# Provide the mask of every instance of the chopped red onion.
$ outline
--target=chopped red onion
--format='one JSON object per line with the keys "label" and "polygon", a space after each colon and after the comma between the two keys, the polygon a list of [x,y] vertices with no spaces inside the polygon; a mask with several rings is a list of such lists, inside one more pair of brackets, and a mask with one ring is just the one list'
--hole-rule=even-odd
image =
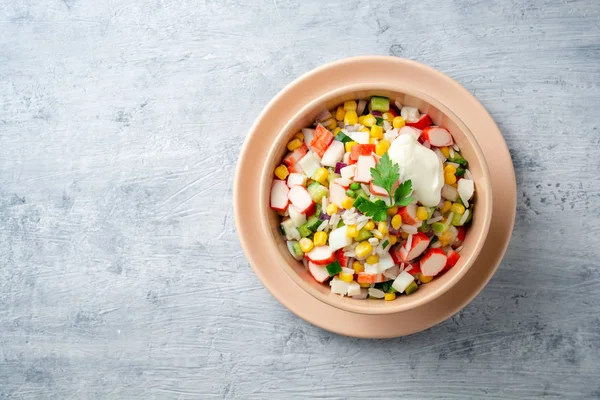
{"label": "chopped red onion", "polygon": [[338,162],[335,167],[335,172],[336,174],[340,174],[341,173],[340,170],[345,167],[347,166],[347,164]]}

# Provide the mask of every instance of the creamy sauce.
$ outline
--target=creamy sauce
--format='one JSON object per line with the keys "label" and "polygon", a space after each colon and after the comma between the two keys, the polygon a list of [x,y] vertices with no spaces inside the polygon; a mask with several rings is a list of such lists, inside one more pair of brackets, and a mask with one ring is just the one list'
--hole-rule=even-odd
{"label": "creamy sauce", "polygon": [[392,161],[399,165],[401,181],[412,180],[413,196],[425,206],[432,207],[437,206],[441,199],[441,190],[444,184],[443,169],[442,163],[435,152],[423,146],[410,134],[403,134],[393,141],[388,153]]}

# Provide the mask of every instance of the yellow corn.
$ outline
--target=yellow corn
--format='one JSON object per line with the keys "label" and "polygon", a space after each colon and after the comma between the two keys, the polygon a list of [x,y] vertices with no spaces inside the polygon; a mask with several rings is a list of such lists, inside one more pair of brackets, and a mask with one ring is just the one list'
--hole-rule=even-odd
{"label": "yellow corn", "polygon": [[299,240],[299,245],[301,249],[304,253],[308,253],[309,252],[314,248],[314,244],[312,240],[308,238],[303,238]]}
{"label": "yellow corn", "polygon": [[392,116],[394,115],[388,112],[384,112],[386,113],[383,113],[383,119],[389,121],[389,122],[393,121],[394,116]]}
{"label": "yellow corn", "polygon": [[313,179],[322,184],[324,184],[328,181],[327,180],[329,173],[327,169],[322,167],[316,171],[316,172],[313,178]]}
{"label": "yellow corn", "polygon": [[444,147],[440,147],[440,150],[446,158],[449,158],[449,148],[445,146]]}
{"label": "yellow corn", "polygon": [[335,117],[337,121],[343,121],[344,119],[345,112],[346,112],[342,106],[339,106],[336,111],[336,113]]}
{"label": "yellow corn", "polygon": [[391,144],[388,140],[384,139],[379,141],[381,142],[380,143],[384,145],[386,148],[386,152],[391,146]]}
{"label": "yellow corn", "polygon": [[383,137],[383,129],[382,127],[377,125],[372,125],[370,131],[370,136],[377,139],[382,139]]}
{"label": "yellow corn", "polygon": [[375,225],[373,221],[371,220],[370,220],[364,225],[364,229],[368,231],[375,229]]}
{"label": "yellow corn", "polygon": [[336,204],[332,203],[326,207],[326,213],[331,216],[332,215],[338,212],[338,207]]}
{"label": "yellow corn", "polygon": [[388,241],[389,239],[390,246],[396,244],[397,240],[397,236],[391,235],[393,236],[389,236]]}
{"label": "yellow corn", "polygon": [[420,279],[421,283],[428,283],[432,281],[433,280],[433,276],[428,276],[420,275]]}
{"label": "yellow corn", "polygon": [[361,124],[367,127],[371,127],[374,125],[376,125],[376,118],[371,114],[369,114],[363,117],[363,121]]}
{"label": "yellow corn", "polygon": [[392,293],[385,293],[384,295],[384,299],[387,301],[391,301],[396,299],[396,293],[394,292]]}
{"label": "yellow corn", "polygon": [[444,173],[455,174],[456,172],[456,168],[455,166],[451,164],[447,164],[444,168]]}
{"label": "yellow corn", "polygon": [[331,118],[327,119],[327,120],[322,122],[322,125],[326,127],[331,130],[337,127],[337,123],[334,117]]}
{"label": "yellow corn", "polygon": [[359,243],[357,247],[355,249],[355,253],[358,258],[363,258],[367,257],[371,253],[373,249],[371,244],[367,241],[364,241]]}
{"label": "yellow corn", "polygon": [[378,263],[379,259],[378,255],[372,254],[374,255],[371,255],[366,258],[366,262],[369,264],[374,264]]}
{"label": "yellow corn", "polygon": [[302,142],[298,139],[294,139],[289,142],[288,142],[287,146],[288,150],[293,151],[297,149],[302,146]]}
{"label": "yellow corn", "polygon": [[362,132],[370,132],[369,128],[365,127],[364,127],[359,130]]}
{"label": "yellow corn", "polygon": [[301,132],[299,132],[295,134],[294,137],[295,138],[301,141],[302,142],[304,142],[304,134]]}
{"label": "yellow corn", "polygon": [[344,124],[347,125],[354,125],[358,123],[358,117],[356,111],[348,111],[345,113],[344,120]]}
{"label": "yellow corn", "polygon": [[338,134],[341,130],[341,128],[337,127],[332,131],[334,132],[332,132],[334,136]]}
{"label": "yellow corn", "polygon": [[357,102],[353,100],[349,100],[351,101],[345,101],[343,107],[344,110],[347,111],[356,111],[357,107]]}
{"label": "yellow corn", "polygon": [[354,237],[358,236],[359,231],[355,225],[349,225],[347,226],[346,235],[351,238],[356,238]]}
{"label": "yellow corn", "polygon": [[406,125],[405,119],[400,116],[398,116],[393,118],[392,123],[393,127],[397,129],[401,128]]}
{"label": "yellow corn", "polygon": [[368,288],[372,285],[370,283],[364,282],[359,282],[359,286],[362,288]]}
{"label": "yellow corn", "polygon": [[408,239],[409,234],[405,232],[401,232],[400,236],[404,239]]}
{"label": "yellow corn", "polygon": [[345,144],[345,151],[347,152],[351,152],[352,147],[358,144],[357,142],[351,141],[346,143]]}
{"label": "yellow corn", "polygon": [[452,203],[451,202],[446,200],[440,210],[441,213],[444,214],[445,214],[451,210]]}
{"label": "yellow corn", "polygon": [[364,272],[364,265],[358,261],[354,261],[352,265],[352,267],[355,273],[357,273]]}
{"label": "yellow corn", "polygon": [[381,144],[381,142],[380,142],[376,144],[376,154],[380,156],[383,156],[387,150],[386,146]]}
{"label": "yellow corn", "polygon": [[444,180],[446,184],[451,185],[455,183],[456,183],[457,180],[455,175],[450,173],[445,173],[444,176]]}
{"label": "yellow corn", "polygon": [[314,234],[314,239],[313,239],[315,247],[316,246],[323,246],[327,244],[327,240],[328,236],[326,232],[320,231],[319,231]]}
{"label": "yellow corn", "polygon": [[369,140],[369,144],[373,144],[377,145],[378,141],[376,138],[370,137]]}
{"label": "yellow corn", "polygon": [[285,180],[289,174],[289,172],[286,166],[282,164],[275,168],[274,173],[277,177],[278,178],[282,180]]}
{"label": "yellow corn", "polygon": [[352,208],[353,206],[354,200],[352,197],[346,196],[342,202],[342,207],[347,210]]}
{"label": "yellow corn", "polygon": [[450,241],[452,237],[452,233],[449,231],[447,231],[442,233],[439,238],[440,242],[442,245],[442,247],[448,246],[450,244],[449,241]]}
{"label": "yellow corn", "polygon": [[426,207],[421,206],[417,208],[417,210],[416,215],[419,220],[424,221],[428,219],[428,211]]}
{"label": "yellow corn", "polygon": [[353,274],[351,273],[341,272],[338,274],[338,278],[343,281],[346,282],[352,282],[353,278]]}
{"label": "yellow corn", "polygon": [[451,210],[454,214],[458,214],[463,215],[465,211],[465,207],[461,204],[459,203],[455,203],[451,205]]}
{"label": "yellow corn", "polygon": [[383,221],[378,223],[378,231],[382,233],[383,235],[387,235],[389,233],[388,228],[387,222]]}
{"label": "yellow corn", "polygon": [[398,214],[397,214],[392,217],[391,222],[392,227],[396,230],[399,229],[402,224],[402,217]]}
{"label": "yellow corn", "polygon": [[388,208],[387,213],[387,215],[391,215],[390,216],[394,215],[398,213],[398,208],[397,206],[393,206],[393,207]]}

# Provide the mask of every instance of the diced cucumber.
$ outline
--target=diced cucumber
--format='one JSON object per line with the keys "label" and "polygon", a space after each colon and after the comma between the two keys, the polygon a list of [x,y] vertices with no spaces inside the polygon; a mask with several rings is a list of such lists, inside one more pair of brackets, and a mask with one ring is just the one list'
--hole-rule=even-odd
{"label": "diced cucumber", "polygon": [[418,290],[418,286],[415,281],[411,282],[405,290],[405,292],[408,296],[409,295],[417,291]]}
{"label": "diced cucumber", "polygon": [[364,229],[361,229],[355,239],[358,242],[366,240],[372,237],[372,236],[371,232],[363,228]]}
{"label": "diced cucumber", "polygon": [[360,189],[361,189],[360,183],[356,182],[354,182],[350,184],[350,189],[354,190],[355,191],[359,190]]}
{"label": "diced cucumber", "polygon": [[301,237],[309,237],[311,234],[312,236],[312,231],[309,227],[307,222],[299,227],[298,230],[299,233]]}
{"label": "diced cucumber", "polygon": [[463,166],[467,166],[467,161],[462,157],[460,153],[456,152],[454,152],[454,157],[449,158],[449,161],[459,164]]}
{"label": "diced cucumber", "polygon": [[341,141],[339,142],[345,143],[353,141],[350,137],[342,132],[337,132],[339,133],[335,136],[334,140]]}
{"label": "diced cucumber", "polygon": [[345,191],[346,195],[352,198],[356,198],[357,196],[356,191],[352,190],[353,189],[349,189]]}
{"label": "diced cucumber", "polygon": [[282,221],[280,225],[280,229],[285,236],[287,240],[291,240],[294,239],[294,232],[297,228],[294,225],[293,221],[291,219],[287,219],[283,221]]}
{"label": "diced cucumber", "polygon": [[384,122],[383,118],[376,118],[376,125],[379,126],[383,126],[383,120]]}
{"label": "diced cucumber", "polygon": [[341,178],[341,175],[337,174],[331,171],[333,170],[332,168],[329,172],[327,179],[328,183],[330,183],[336,179]]}
{"label": "diced cucumber", "polygon": [[336,228],[336,229],[341,227],[345,225],[344,224],[343,220],[340,220],[337,225]]}
{"label": "diced cucumber", "polygon": [[458,177],[463,177],[465,174],[466,169],[462,166],[459,166],[456,170],[455,176]]}
{"label": "diced cucumber", "polygon": [[304,255],[304,254],[301,249],[299,243],[296,241],[288,241],[287,244],[288,249],[290,253],[297,261],[301,261],[303,259]]}
{"label": "diced cucumber", "polygon": [[328,195],[329,191],[326,187],[315,181],[308,185],[307,190],[311,196],[312,200],[318,204],[321,202],[323,197]]}
{"label": "diced cucumber", "polygon": [[[368,197],[360,195],[359,195],[353,203],[353,207],[358,208],[364,203],[368,200]],[[359,189],[360,192],[363,189]]]}
{"label": "diced cucumber", "polygon": [[322,222],[316,214],[308,218],[307,223],[306,223],[309,229],[313,232],[315,232]]}
{"label": "diced cucumber", "polygon": [[430,226],[424,220],[419,228],[419,231],[424,233],[429,232]]}
{"label": "diced cucumber", "polygon": [[461,226],[460,222],[462,218],[463,215],[456,213],[453,216],[451,223],[454,226]]}
{"label": "diced cucumber", "polygon": [[388,239],[387,241],[386,239],[382,244],[382,248],[385,250],[386,247],[389,243]]}
{"label": "diced cucumber", "polygon": [[334,276],[341,272],[342,270],[342,268],[339,262],[337,260],[331,263],[326,266],[327,271],[330,276]]}
{"label": "diced cucumber", "polygon": [[435,234],[440,234],[446,231],[448,227],[443,223],[439,222],[436,222],[431,225],[431,226]]}
{"label": "diced cucumber", "polygon": [[389,280],[389,281],[377,283],[375,284],[375,288],[381,290],[386,293],[394,293],[398,291],[392,287],[393,281],[394,280]]}
{"label": "diced cucumber", "polygon": [[471,203],[469,210],[469,214],[465,222],[465,224],[468,224],[472,220],[474,209],[473,205]]}
{"label": "diced cucumber", "polygon": [[439,240],[437,236],[436,237],[435,235],[431,237],[430,241],[430,245],[434,243]]}
{"label": "diced cucumber", "polygon": [[319,217],[320,217],[322,210],[322,205],[320,204],[316,204],[314,216]]}
{"label": "diced cucumber", "polygon": [[385,112],[389,111],[389,107],[390,103],[389,99],[387,97],[377,96],[372,96],[370,100],[370,106],[371,110]]}

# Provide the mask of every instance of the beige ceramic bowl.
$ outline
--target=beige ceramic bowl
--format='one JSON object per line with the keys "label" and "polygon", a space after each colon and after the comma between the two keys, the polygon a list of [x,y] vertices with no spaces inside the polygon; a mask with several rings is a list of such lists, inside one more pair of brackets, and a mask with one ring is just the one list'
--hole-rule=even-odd
{"label": "beige ceramic bowl", "polygon": [[[306,102],[295,101],[293,96],[282,96],[291,88],[302,91],[302,79],[291,84],[278,95],[276,99],[287,98],[285,108],[294,116],[278,123],[285,127],[278,133],[269,132],[266,136],[276,139],[262,144],[270,148],[267,158],[256,161],[262,163],[258,204],[261,224],[266,237],[260,238],[261,248],[256,250],[268,256],[272,263],[280,266],[294,282],[306,292],[322,302],[342,310],[363,314],[392,314],[423,306],[442,295],[455,285],[467,272],[481,251],[490,227],[492,204],[490,177],[484,156],[474,136],[460,119],[433,97],[412,86],[410,77],[385,84],[376,78],[377,70],[366,70],[360,78],[360,84],[341,84],[325,94]],[[476,189],[475,211],[472,224],[467,234],[459,263],[444,275],[421,287],[417,292],[409,296],[400,296],[394,301],[389,302],[378,300],[358,300],[331,294],[329,286],[316,283],[300,262],[292,258],[278,228],[280,218],[269,206],[269,195],[274,169],[287,151],[285,145],[296,132],[312,123],[319,112],[325,108],[329,109],[345,100],[366,98],[372,95],[382,95],[407,105],[418,107],[421,112],[429,114],[435,124],[445,127],[450,131],[464,156],[469,162],[469,168],[474,178]],[[261,116],[253,129],[260,132],[262,119],[278,117],[273,114]],[[236,192],[248,183],[236,182]],[[337,62],[336,70],[344,69],[344,61]],[[413,62],[412,67],[428,69],[430,68]],[[257,238],[242,238],[242,241],[256,241]],[[351,68],[353,59],[349,59],[346,64]],[[356,74],[356,69],[348,72]]]}

